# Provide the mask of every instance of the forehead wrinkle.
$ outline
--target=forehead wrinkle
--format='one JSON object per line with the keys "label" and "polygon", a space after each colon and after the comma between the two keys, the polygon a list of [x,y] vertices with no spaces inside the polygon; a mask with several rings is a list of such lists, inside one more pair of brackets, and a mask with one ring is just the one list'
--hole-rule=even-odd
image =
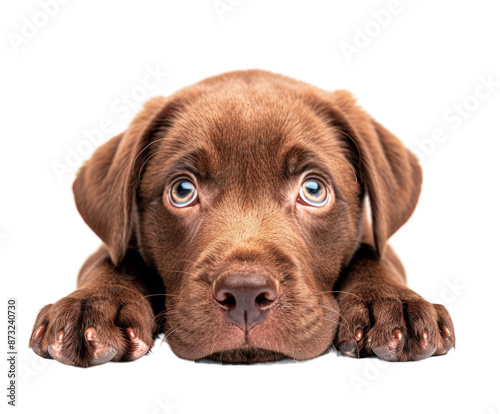
{"label": "forehead wrinkle", "polygon": [[147,168],[145,172],[148,176],[147,181],[156,183],[153,190],[155,194],[161,194],[167,181],[175,175],[179,175],[183,173],[189,173],[197,179],[201,181],[210,179],[211,170],[210,163],[213,160],[208,155],[210,152],[209,148],[204,141],[191,139],[183,134],[171,133],[156,141],[160,145],[151,151],[149,157],[150,159],[149,164],[157,166],[154,168]]}
{"label": "forehead wrinkle", "polygon": [[206,148],[201,147],[188,151],[190,152],[179,151],[177,156],[169,159],[167,163],[170,165],[169,171],[169,175],[177,172],[188,171],[194,175],[200,180],[205,180],[210,177],[211,169],[209,163],[210,159]]}
{"label": "forehead wrinkle", "polygon": [[283,166],[284,174],[288,179],[302,173],[307,169],[311,169],[315,168],[321,170],[328,170],[327,166],[319,159],[319,154],[312,150],[296,145],[295,145],[287,150],[283,158]]}

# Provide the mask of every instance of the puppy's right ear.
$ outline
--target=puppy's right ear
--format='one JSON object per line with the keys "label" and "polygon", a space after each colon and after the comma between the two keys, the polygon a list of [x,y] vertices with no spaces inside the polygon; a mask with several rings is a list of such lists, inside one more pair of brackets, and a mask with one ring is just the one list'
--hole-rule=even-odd
{"label": "puppy's right ear", "polygon": [[174,110],[170,98],[159,97],[153,99],[146,103],[143,109],[135,118],[127,130],[98,148],[80,170],[73,185],[74,194],[77,207],[84,220],[102,240],[108,249],[112,260],[115,265],[119,265],[125,254],[133,234],[132,209],[135,202],[139,171],[147,156],[147,149],[156,130],[167,122],[169,113]]}
{"label": "puppy's right ear", "polygon": [[422,180],[422,173],[416,157],[406,148],[400,140],[359,107],[351,94],[346,91],[336,91],[329,97],[329,110],[328,114],[331,124],[336,130],[341,132],[340,136],[347,142],[353,166],[358,173],[363,186],[370,202],[374,245],[379,256],[383,256],[385,246],[388,239],[411,215],[416,205],[420,192]]}

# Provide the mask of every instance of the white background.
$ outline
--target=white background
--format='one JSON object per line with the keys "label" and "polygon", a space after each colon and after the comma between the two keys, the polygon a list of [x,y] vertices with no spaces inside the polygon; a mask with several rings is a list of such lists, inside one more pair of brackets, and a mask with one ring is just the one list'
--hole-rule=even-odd
{"label": "white background", "polygon": [[[2,36],[0,154],[0,266],[3,314],[6,321],[6,301],[11,295],[19,300],[18,412],[240,413],[301,413],[378,412],[499,414],[498,375],[499,218],[500,86],[500,33],[498,1],[402,1],[387,18],[389,1],[309,1],[221,0],[232,7],[220,17],[211,0],[69,1],[47,15],[38,1],[3,1],[0,12]],[[291,76],[330,90],[339,88],[351,90],[364,108],[414,150],[427,149],[420,154],[424,171],[423,193],[414,216],[391,240],[407,269],[410,286],[430,301],[446,304],[454,320],[458,347],[447,356],[414,363],[387,363],[374,359],[356,360],[329,354],[308,362],[245,366],[193,363],[176,358],[166,344],[156,345],[151,355],[132,363],[112,363],[89,369],[73,368],[39,358],[26,346],[38,310],[75,289],[77,271],[88,255],[98,247],[99,241],[77,213],[70,186],[76,169],[67,165],[75,153],[83,160],[91,154],[84,134],[107,122],[115,129],[104,134],[102,142],[124,129],[139,107],[123,110],[122,94],[133,94],[140,103],[154,95],[166,95],[205,77],[234,69],[261,68]],[[150,91],[140,90],[146,74],[157,67],[167,73]],[[2,407],[6,406],[7,366],[1,357]],[[496,82],[489,93],[480,84],[489,78]],[[349,45],[359,48],[349,57],[341,50]],[[62,177],[55,173],[55,165],[67,167]],[[455,112],[464,104],[466,108],[458,120]],[[0,348],[7,348],[4,332]],[[447,134],[439,140],[439,127]],[[384,26],[376,22],[385,16]]]}

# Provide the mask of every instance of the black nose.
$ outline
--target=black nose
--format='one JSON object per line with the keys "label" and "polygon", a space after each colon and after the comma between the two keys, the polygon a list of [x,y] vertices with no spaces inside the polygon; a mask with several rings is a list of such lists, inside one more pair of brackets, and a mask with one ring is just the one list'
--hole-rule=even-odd
{"label": "black nose", "polygon": [[277,297],[276,283],[268,276],[257,274],[250,274],[237,273],[225,275],[217,280],[214,286],[214,297],[219,304],[226,312],[226,317],[227,321],[236,325],[245,330],[248,330],[254,326],[264,321],[271,306],[275,301]]}

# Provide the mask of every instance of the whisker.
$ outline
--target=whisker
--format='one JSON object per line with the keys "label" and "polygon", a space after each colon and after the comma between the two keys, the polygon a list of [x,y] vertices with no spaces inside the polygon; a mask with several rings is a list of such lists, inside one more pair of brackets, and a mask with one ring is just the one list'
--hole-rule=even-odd
{"label": "whisker", "polygon": [[169,150],[159,150],[150,155],[143,163],[140,168],[139,172],[138,173],[138,180],[139,182],[141,177],[142,171],[147,162],[154,156],[160,153],[169,152],[171,151]]}
{"label": "whisker", "polygon": [[199,263],[192,260],[186,259],[181,259],[179,260],[178,260],[173,264],[174,268],[176,264],[182,262],[188,262],[192,263],[196,265],[200,264]]}
{"label": "whisker", "polygon": [[345,320],[348,325],[348,321],[347,320],[341,313],[334,309],[323,305],[318,305],[318,307],[324,308],[329,310],[337,314]]}
{"label": "whisker", "polygon": [[179,312],[174,310],[168,309],[165,310],[157,314],[154,319],[156,319],[155,320],[159,318],[167,315],[168,312],[168,314],[179,313]]}
{"label": "whisker", "polygon": [[164,340],[166,343],[167,338],[174,332],[180,329],[180,327],[177,328],[170,331],[169,332],[169,333],[165,335]]}
{"label": "whisker", "polygon": [[165,296],[168,294],[148,294],[150,295],[146,295],[141,298],[141,300],[145,298],[156,296]]}
{"label": "whisker", "polygon": [[325,291],[323,292],[319,292],[319,294],[332,293],[346,294],[354,296],[358,298],[363,302],[365,302],[365,300],[361,297],[358,295],[354,294],[350,292],[344,291]]}

